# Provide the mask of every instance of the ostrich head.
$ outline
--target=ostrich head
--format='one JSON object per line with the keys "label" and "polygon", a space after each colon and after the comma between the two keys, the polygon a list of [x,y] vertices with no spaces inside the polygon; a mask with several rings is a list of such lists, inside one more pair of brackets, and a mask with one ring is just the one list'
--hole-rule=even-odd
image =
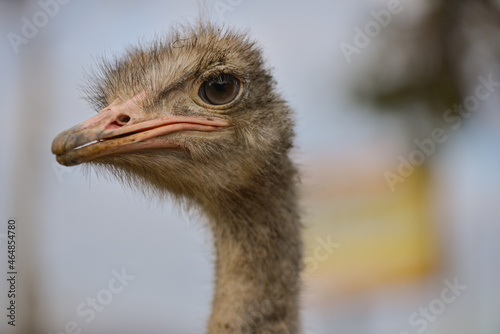
{"label": "ostrich head", "polygon": [[[58,135],[53,142],[52,150],[60,163],[67,166],[88,163],[106,168],[119,177],[140,187],[145,186],[159,194],[169,193],[195,202],[208,215],[214,237],[216,252],[216,288],[209,330],[209,334],[236,333],[299,333],[298,298],[302,253],[299,216],[296,209],[295,168],[288,155],[292,146],[293,126],[291,111],[275,90],[275,83],[264,64],[259,48],[242,33],[201,23],[194,27],[179,29],[166,38],[141,47],[130,49],[123,58],[101,63],[87,91],[89,100],[99,111],[96,116]],[[259,323],[255,323],[255,314],[261,315]]]}
{"label": "ostrich head", "polygon": [[130,49],[123,58],[101,62],[87,90],[88,100],[100,111],[96,116],[60,134],[53,142],[52,150],[61,164],[69,166],[87,162],[106,167],[123,179],[142,185],[146,184],[157,193],[167,192],[192,199],[201,204],[206,204],[206,200],[233,194],[238,191],[255,188],[262,174],[280,170],[279,175],[288,171],[279,163],[292,145],[293,127],[288,106],[275,92],[274,81],[264,66],[260,50],[245,34],[231,30],[222,30],[210,24],[199,24],[195,27],[179,29],[166,38],[148,45]]}

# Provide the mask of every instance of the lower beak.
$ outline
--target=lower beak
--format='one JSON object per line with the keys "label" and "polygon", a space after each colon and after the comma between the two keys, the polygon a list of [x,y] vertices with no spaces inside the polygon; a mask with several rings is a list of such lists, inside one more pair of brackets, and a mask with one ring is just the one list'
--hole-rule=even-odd
{"label": "lower beak", "polygon": [[225,120],[211,117],[187,116],[167,116],[152,120],[140,121],[139,106],[126,109],[112,106],[105,109],[95,116],[59,134],[52,143],[52,152],[60,164],[68,166],[76,165],[94,160],[101,157],[115,154],[152,149],[180,147],[180,143],[176,143],[165,137],[159,137],[169,134],[182,131],[197,131],[208,132],[222,129],[231,125]]}

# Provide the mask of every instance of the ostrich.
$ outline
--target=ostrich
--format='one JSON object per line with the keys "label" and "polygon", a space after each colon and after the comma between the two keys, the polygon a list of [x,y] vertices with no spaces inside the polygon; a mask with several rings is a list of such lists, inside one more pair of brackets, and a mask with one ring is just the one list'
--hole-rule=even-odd
{"label": "ostrich", "polygon": [[263,61],[260,48],[243,32],[203,22],[188,26],[180,26],[168,35],[148,44],[129,49],[124,57],[100,62],[85,91],[89,102],[99,111],[97,115],[59,134],[53,141],[52,150],[60,164],[70,166],[86,163],[107,170],[124,182],[160,197],[167,194],[198,209],[206,215],[215,244],[215,288],[208,334],[273,333],[301,334],[299,311],[300,274],[302,267],[301,225],[297,207],[297,169],[289,156],[294,136],[292,111],[276,91],[275,82]]}

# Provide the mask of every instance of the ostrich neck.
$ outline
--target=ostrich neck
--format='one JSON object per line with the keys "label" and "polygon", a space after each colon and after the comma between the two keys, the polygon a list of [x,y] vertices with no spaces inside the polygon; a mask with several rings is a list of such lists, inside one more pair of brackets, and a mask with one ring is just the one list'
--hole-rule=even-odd
{"label": "ostrich neck", "polygon": [[258,334],[262,333],[273,334],[277,333],[300,334],[299,307],[300,273],[302,265],[302,255],[301,228],[296,206],[295,186],[290,177],[289,184],[262,186],[257,192],[254,187],[251,193],[243,191],[235,198],[226,198],[216,211],[209,215],[214,236],[216,253],[216,286],[212,313],[208,334]]}

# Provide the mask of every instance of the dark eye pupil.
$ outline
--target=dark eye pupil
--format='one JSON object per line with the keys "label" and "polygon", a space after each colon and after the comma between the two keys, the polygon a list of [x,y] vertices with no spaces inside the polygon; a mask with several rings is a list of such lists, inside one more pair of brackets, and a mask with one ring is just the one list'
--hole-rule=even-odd
{"label": "dark eye pupil", "polygon": [[232,102],[237,96],[240,90],[240,84],[239,80],[232,75],[228,74],[221,74],[217,76],[206,81],[200,86],[199,95],[202,100],[207,103],[214,105],[223,105]]}

